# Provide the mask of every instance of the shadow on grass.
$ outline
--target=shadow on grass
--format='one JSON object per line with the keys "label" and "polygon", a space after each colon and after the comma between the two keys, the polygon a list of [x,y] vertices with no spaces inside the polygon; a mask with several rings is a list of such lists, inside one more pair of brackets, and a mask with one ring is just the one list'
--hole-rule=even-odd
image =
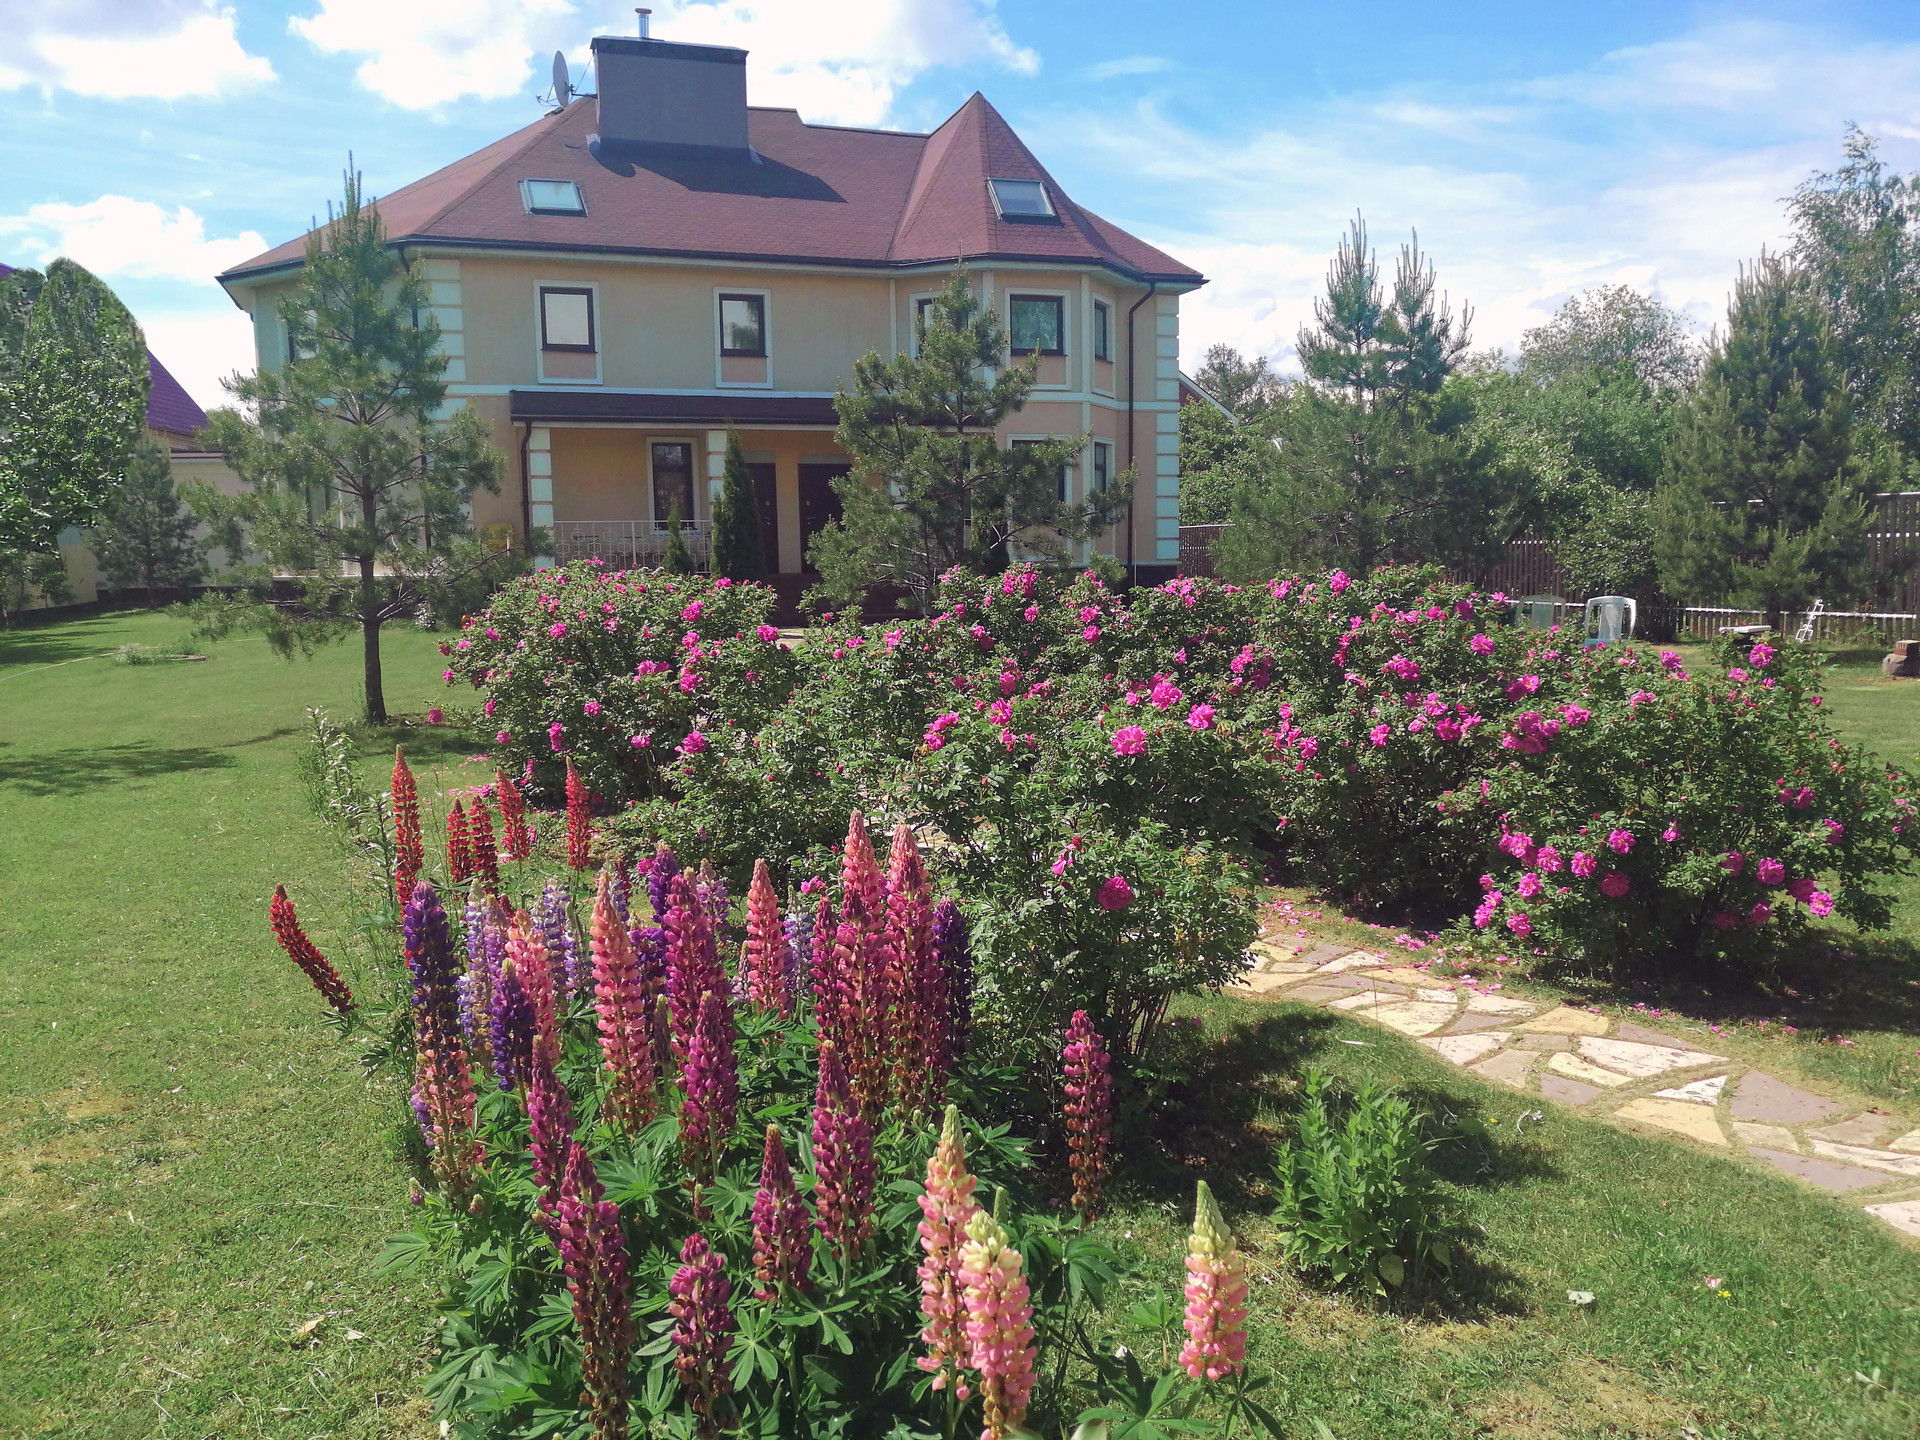
{"label": "shadow on grass", "polygon": [[10,786],[35,799],[68,796],[108,786],[184,772],[230,768],[238,762],[223,750],[200,747],[160,748],[140,742],[68,749],[0,762],[0,787]]}
{"label": "shadow on grass", "polygon": [[396,746],[404,751],[410,764],[417,765],[447,760],[463,760],[490,748],[480,737],[465,729],[451,725],[435,726],[400,723],[373,725],[362,722],[348,727],[357,754],[367,757],[382,755],[391,756]]}

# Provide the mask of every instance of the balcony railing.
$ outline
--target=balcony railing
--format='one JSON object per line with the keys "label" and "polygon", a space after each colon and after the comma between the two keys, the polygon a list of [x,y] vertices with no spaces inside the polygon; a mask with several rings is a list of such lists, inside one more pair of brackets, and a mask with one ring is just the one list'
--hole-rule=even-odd
{"label": "balcony railing", "polygon": [[[656,568],[664,563],[668,539],[667,522],[637,521],[560,521],[551,526],[555,561],[561,564],[598,557],[611,569]],[[696,569],[704,571],[708,563],[711,523],[703,521],[682,522],[681,537]]]}

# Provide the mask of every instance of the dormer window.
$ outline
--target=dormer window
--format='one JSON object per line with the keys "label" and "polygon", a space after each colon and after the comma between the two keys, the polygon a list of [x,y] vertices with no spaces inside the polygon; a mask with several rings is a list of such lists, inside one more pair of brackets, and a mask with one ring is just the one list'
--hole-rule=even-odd
{"label": "dormer window", "polygon": [[989,179],[988,185],[1000,219],[1012,221],[1043,221],[1055,219],[1055,213],[1044,185],[1041,181],[1022,179]]}
{"label": "dormer window", "polygon": [[583,215],[587,213],[582,193],[577,182],[568,180],[526,179],[520,182],[524,206],[528,213],[540,215]]}

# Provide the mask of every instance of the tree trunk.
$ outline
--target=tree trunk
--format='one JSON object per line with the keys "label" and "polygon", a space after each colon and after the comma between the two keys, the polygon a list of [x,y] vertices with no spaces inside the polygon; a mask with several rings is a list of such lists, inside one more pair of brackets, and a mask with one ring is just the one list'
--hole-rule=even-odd
{"label": "tree trunk", "polygon": [[380,647],[381,622],[374,569],[375,561],[373,554],[365,553],[359,557],[360,579],[360,616],[363,634],[364,678],[366,718],[372,724],[386,724],[387,718],[384,697]]}

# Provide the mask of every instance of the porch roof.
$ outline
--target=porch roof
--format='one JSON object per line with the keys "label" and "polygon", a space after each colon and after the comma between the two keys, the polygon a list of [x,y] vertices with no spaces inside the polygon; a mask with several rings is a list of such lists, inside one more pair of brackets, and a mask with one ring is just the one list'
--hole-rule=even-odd
{"label": "porch roof", "polygon": [[831,397],[803,397],[747,394],[675,394],[596,391],[515,389],[510,392],[511,417],[514,422],[594,421],[620,425],[671,425],[835,428],[839,420]]}

